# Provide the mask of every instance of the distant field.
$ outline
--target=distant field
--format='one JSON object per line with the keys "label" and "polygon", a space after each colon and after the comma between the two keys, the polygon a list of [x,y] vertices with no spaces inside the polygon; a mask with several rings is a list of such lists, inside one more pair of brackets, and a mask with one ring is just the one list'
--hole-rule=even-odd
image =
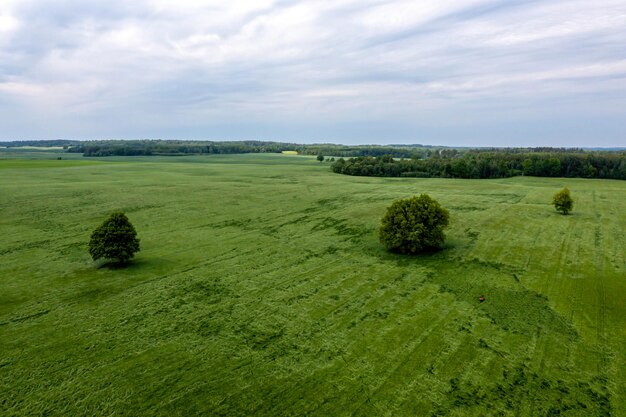
{"label": "distant field", "polygon": [[61,150],[64,148],[61,146],[47,146],[49,147],[41,146],[20,146],[16,147],[12,147],[11,149],[20,150]]}
{"label": "distant field", "polygon": [[20,159],[31,160],[36,159],[55,160],[60,157],[64,160],[71,159],[75,159],[84,160],[82,154],[72,153],[67,153],[60,148],[46,147],[18,147],[20,148],[12,147],[0,147],[0,160],[15,160]]}
{"label": "distant field", "polygon": [[33,159],[20,159],[2,160],[0,157],[0,170],[8,170],[23,169],[27,170],[36,169],[64,168],[69,167],[91,165],[105,163],[108,161],[80,160],[55,160]]}
{"label": "distant field", "polygon": [[[335,174],[312,157],[245,155],[58,160],[0,159],[0,415],[261,416],[626,416],[626,181],[518,177],[499,180],[462,180],[353,177]],[[376,228],[392,200],[427,192],[451,211],[448,245],[441,253],[414,257],[390,255],[378,244]],[[113,209],[123,209],[137,229],[143,250],[128,269],[110,269],[91,262],[86,247],[91,232]],[[559,216],[550,204],[552,194],[567,185],[576,201],[573,216]]]}

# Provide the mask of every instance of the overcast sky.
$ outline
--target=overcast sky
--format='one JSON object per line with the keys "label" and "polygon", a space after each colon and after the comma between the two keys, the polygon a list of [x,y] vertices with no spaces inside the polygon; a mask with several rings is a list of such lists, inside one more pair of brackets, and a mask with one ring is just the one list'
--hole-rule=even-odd
{"label": "overcast sky", "polygon": [[278,1],[266,0],[0,0],[0,140],[49,139],[161,138],[227,140],[250,139],[304,142],[368,143],[409,143],[492,146],[626,146],[626,0],[501,1],[487,0],[427,0],[423,1],[337,0]]}

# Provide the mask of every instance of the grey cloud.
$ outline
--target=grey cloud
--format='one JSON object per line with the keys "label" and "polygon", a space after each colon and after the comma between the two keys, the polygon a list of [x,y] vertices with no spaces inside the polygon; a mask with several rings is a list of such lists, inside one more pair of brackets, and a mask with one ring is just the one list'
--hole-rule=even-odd
{"label": "grey cloud", "polygon": [[[617,124],[626,96],[626,5],[617,1],[594,2],[518,1],[427,2],[422,9],[415,2],[374,0],[231,2],[177,2],[166,0],[118,1],[14,1],[8,12],[19,22],[17,29],[0,32],[0,112],[13,115],[0,136],[93,137],[115,133],[117,137],[133,137],[142,131],[158,137],[264,138],[289,140],[288,134],[312,140],[353,141],[409,141],[424,142],[425,137],[463,145],[464,140],[483,141],[476,144],[524,144],[524,135],[556,143],[572,136],[577,120],[589,116],[591,125],[602,125],[607,146],[623,140],[624,129]],[[598,143],[589,130],[579,129],[574,134],[594,145]],[[30,120],[54,120],[44,130]],[[554,113],[555,106],[559,112],[552,123],[545,115]]]}

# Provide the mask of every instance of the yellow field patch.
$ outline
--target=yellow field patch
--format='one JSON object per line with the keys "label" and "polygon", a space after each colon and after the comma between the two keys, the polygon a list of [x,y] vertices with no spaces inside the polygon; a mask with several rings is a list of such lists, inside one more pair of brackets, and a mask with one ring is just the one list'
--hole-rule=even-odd
{"label": "yellow field patch", "polygon": [[282,151],[282,154],[289,155],[298,155],[298,152],[296,151]]}

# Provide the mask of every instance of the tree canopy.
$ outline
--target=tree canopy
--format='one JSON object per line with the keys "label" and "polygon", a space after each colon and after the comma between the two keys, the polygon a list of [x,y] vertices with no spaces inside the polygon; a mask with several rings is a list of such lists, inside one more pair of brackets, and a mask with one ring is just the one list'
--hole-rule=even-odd
{"label": "tree canopy", "polygon": [[379,232],[380,242],[390,250],[398,253],[415,254],[426,250],[440,247],[445,241],[444,229],[449,223],[449,212],[427,194],[423,194],[411,198],[395,201],[388,209],[382,220]]}
{"label": "tree canopy", "polygon": [[573,208],[573,200],[571,196],[568,188],[564,188],[553,196],[553,203],[556,210],[560,212],[564,215],[567,215]]}
{"label": "tree canopy", "polygon": [[115,211],[97,228],[92,233],[89,245],[89,252],[94,261],[102,258],[107,259],[116,259],[119,263],[123,264],[135,256],[133,255],[140,250],[139,241],[136,236],[136,230],[124,213],[120,211]]}

